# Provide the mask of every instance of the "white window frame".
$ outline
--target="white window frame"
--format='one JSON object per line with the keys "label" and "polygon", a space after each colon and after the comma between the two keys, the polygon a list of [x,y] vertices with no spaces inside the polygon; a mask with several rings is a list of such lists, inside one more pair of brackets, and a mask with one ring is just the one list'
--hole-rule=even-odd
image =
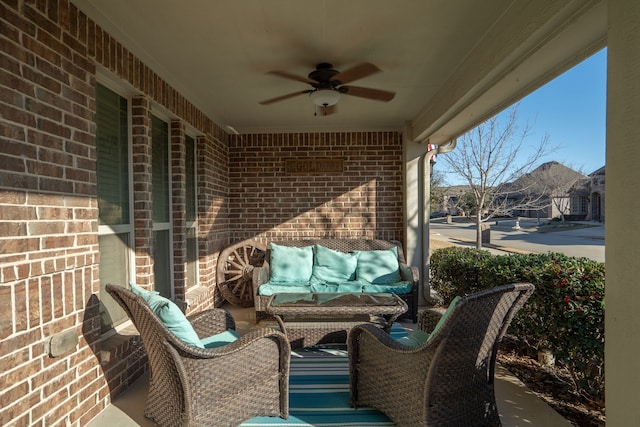
{"label": "white window frame", "polygon": [[[133,281],[136,276],[135,251],[134,247],[135,237],[134,217],[133,184],[133,148],[132,121],[132,106],[130,93],[119,84],[98,72],[96,83],[101,85],[127,100],[127,155],[129,160],[128,165],[128,183],[129,189],[128,193],[129,199],[129,224],[113,225],[98,225],[98,237],[102,236],[122,234],[127,233],[129,237],[129,241],[127,253],[128,265],[128,278]],[[131,324],[130,319],[126,319],[102,334],[105,338],[114,334],[118,331],[127,327]],[[122,284],[124,287],[128,284]]]}
{"label": "white window frame", "polygon": [[[186,274],[186,281],[185,286],[187,293],[188,290],[196,287],[199,283],[199,255],[198,210],[198,185],[197,187],[198,179],[198,175],[197,171],[198,167],[197,158],[198,160],[197,151],[197,137],[188,132],[184,134],[193,140],[193,152],[194,174],[193,178],[194,194],[195,200],[192,202],[195,203],[195,219],[192,221],[185,221],[185,243],[187,246],[187,237],[189,230],[194,229],[195,231],[195,237],[196,259],[194,260],[195,266],[195,276],[193,279],[193,284],[189,286],[189,262],[187,258]],[[190,201],[185,198],[185,203],[189,203]],[[187,177],[186,170],[185,172],[185,182]],[[186,249],[188,253],[188,247]]]}
{"label": "white window frame", "polygon": [[[170,298],[175,299],[174,257],[173,242],[174,244],[173,225],[172,181],[171,164],[172,159],[171,154],[171,129],[170,125],[172,118],[162,111],[152,107],[152,115],[161,120],[167,124],[167,137],[166,144],[168,152],[167,160],[168,182],[168,209],[169,213],[168,222],[164,222],[158,223],[154,220],[152,220],[152,232],[168,230],[169,236],[168,235],[169,245],[168,249],[169,283]],[[156,261],[154,258],[154,264]]]}

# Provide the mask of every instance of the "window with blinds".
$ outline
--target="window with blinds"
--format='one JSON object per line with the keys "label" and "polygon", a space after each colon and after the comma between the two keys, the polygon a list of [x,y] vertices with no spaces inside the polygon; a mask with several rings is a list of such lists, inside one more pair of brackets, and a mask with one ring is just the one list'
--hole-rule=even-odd
{"label": "window with blinds", "polygon": [[164,223],[169,222],[170,211],[169,194],[169,155],[168,124],[153,115],[152,120],[152,190],[153,222]]}
{"label": "window with blinds", "polygon": [[198,282],[198,252],[197,225],[196,166],[196,159],[195,140],[187,135],[185,141],[186,154],[185,170],[186,192],[186,244],[187,256],[186,283],[187,287],[195,286]]}
{"label": "window with blinds", "polygon": [[186,160],[185,164],[186,196],[186,221],[192,223],[196,221],[197,210],[196,197],[196,161],[195,142],[193,138],[186,136],[185,140],[186,152],[185,156]]}
{"label": "window with blinds", "polygon": [[126,286],[130,278],[131,248],[133,231],[130,208],[130,187],[131,183],[130,172],[128,104],[126,99],[102,85],[98,84],[96,88],[96,160],[99,219],[98,241],[100,256],[99,274],[100,284],[100,308],[101,332],[106,332],[127,319],[126,314],[114,300],[106,293],[105,285],[109,283],[122,286]]}
{"label": "window with blinds", "polygon": [[99,225],[117,225],[129,223],[129,168],[127,100],[103,86],[97,85],[96,118],[97,177],[99,220]]}
{"label": "window with blinds", "polygon": [[170,210],[171,206],[170,201],[169,136],[167,123],[156,116],[152,116],[152,186],[153,232],[154,280],[154,289],[167,298],[172,298],[172,243],[171,219]]}

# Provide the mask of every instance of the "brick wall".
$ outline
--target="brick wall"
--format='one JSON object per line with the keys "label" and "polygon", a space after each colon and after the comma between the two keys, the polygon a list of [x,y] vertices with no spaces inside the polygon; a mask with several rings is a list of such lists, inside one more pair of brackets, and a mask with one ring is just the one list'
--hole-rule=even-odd
{"label": "brick wall", "polygon": [[[0,47],[0,390],[0,425],[82,426],[147,370],[145,354],[136,332],[125,330],[106,340],[100,335],[98,223],[95,134],[95,91],[97,66],[129,89],[132,118],[136,282],[149,287],[153,282],[153,261],[149,254],[151,242],[150,155],[150,116],[158,106],[169,119],[171,132],[176,297],[188,300],[192,312],[220,303],[215,289],[217,253],[234,241],[257,237],[262,239],[328,236],[402,239],[402,158],[400,133],[370,133],[246,135],[229,140],[228,135],[111,36],[98,27],[67,0],[8,0],[0,3],[1,42]],[[184,228],[184,148],[181,143],[187,131],[194,133],[196,144],[199,280],[197,293],[184,288],[185,235]],[[287,173],[287,160],[305,160],[324,157],[341,165],[340,172]],[[48,356],[45,341],[54,334],[72,330],[80,337],[75,349],[57,357]]]}
{"label": "brick wall", "polygon": [[[230,220],[233,227],[232,242],[257,237],[266,240],[317,237],[403,239],[403,183],[402,138],[399,132],[356,132],[351,133],[273,134],[245,135],[232,137],[230,144]],[[328,169],[317,170],[317,165],[323,161],[329,164]],[[287,172],[287,161],[301,169]]]}
{"label": "brick wall", "polygon": [[[180,140],[187,126],[196,131],[199,174],[204,174],[198,195],[198,215],[206,218],[199,223],[201,290],[192,295],[184,290],[184,268],[176,268],[176,297],[189,300],[191,312],[214,305],[216,253],[229,242],[227,207],[228,151],[224,132],[156,74],[66,0],[11,0],[0,3],[0,24],[3,33],[0,48],[0,368],[0,425],[84,425],[146,370],[144,352],[137,334],[124,331],[107,340],[100,336],[99,295],[98,211],[96,194],[95,103],[96,68],[98,64],[114,78],[123,82],[139,95],[132,97],[134,129],[134,168],[136,239],[136,281],[146,284],[153,282],[153,262],[149,255],[151,230],[149,188],[150,158],[148,150],[150,130],[149,114],[159,107],[171,117],[171,144],[177,163],[173,165],[176,230],[176,261],[184,262],[184,232],[180,232],[184,196],[181,185]],[[76,348],[55,358],[47,355],[46,340],[57,333],[75,330],[80,340]]]}

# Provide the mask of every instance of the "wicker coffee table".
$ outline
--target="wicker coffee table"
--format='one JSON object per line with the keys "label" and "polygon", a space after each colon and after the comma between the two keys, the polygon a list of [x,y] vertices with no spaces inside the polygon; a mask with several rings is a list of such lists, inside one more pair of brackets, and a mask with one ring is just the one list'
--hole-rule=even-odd
{"label": "wicker coffee table", "polygon": [[275,317],[281,330],[286,334],[293,348],[299,348],[331,343],[345,343],[349,330],[355,326],[364,323],[374,323],[388,332],[396,319],[408,310],[408,306],[399,296],[389,293],[280,293],[270,297],[265,308],[267,312]]}

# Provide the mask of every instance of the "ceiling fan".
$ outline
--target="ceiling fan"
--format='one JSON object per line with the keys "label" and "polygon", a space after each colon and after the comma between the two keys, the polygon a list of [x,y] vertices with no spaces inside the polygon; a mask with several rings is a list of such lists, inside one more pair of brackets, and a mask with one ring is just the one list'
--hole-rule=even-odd
{"label": "ceiling fan", "polygon": [[341,72],[334,69],[332,64],[328,63],[317,64],[316,69],[308,74],[307,78],[284,71],[270,71],[269,74],[292,80],[310,84],[313,89],[302,90],[262,101],[259,104],[267,105],[304,94],[308,94],[313,103],[322,109],[323,116],[337,112],[335,107],[342,94],[380,101],[387,102],[391,101],[395,96],[394,92],[370,88],[347,85],[346,84],[381,71],[377,66],[365,62]]}

